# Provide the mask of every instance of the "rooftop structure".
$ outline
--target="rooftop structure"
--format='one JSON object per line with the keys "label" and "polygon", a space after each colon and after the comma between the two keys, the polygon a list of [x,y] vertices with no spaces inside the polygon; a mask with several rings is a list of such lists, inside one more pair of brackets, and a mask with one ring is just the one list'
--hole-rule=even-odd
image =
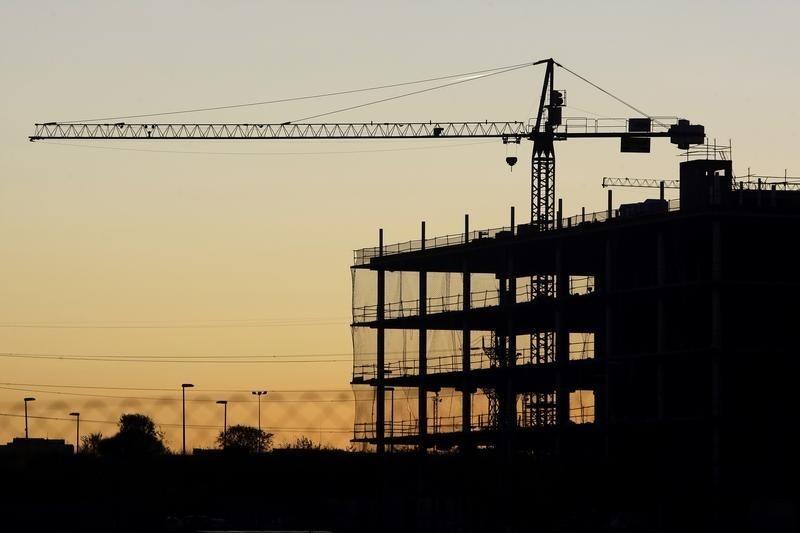
{"label": "rooftop structure", "polygon": [[74,452],[74,447],[70,444],[66,444],[63,439],[25,438],[14,438],[12,441],[4,445],[0,445],[0,456],[53,456],[71,456]]}

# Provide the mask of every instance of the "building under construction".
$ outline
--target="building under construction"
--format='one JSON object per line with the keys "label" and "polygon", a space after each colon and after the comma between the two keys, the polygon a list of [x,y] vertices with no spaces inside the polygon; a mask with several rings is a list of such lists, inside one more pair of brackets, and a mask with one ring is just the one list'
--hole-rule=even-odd
{"label": "building under construction", "polygon": [[[442,489],[439,501],[452,503],[452,495],[462,489],[460,521],[439,527],[434,518],[448,513],[427,510],[415,531],[491,531],[529,530],[534,498],[536,519],[566,511],[586,516],[603,509],[624,512],[638,502],[655,517],[637,530],[664,530],[665,500],[685,498],[673,507],[690,515],[697,497],[724,498],[728,510],[763,505],[759,516],[798,515],[795,482],[798,471],[793,407],[795,379],[799,371],[793,336],[800,285],[794,275],[794,238],[800,231],[800,185],[788,180],[735,179],[728,150],[707,145],[704,127],[676,117],[652,117],[550,58],[526,64],[440,78],[480,78],[539,64],[546,68],[535,117],[529,121],[282,123],[39,123],[29,140],[144,140],[495,139],[510,147],[532,140],[530,224],[516,224],[513,209],[507,227],[473,231],[466,217],[463,233],[429,238],[423,225],[419,240],[387,245],[380,236],[378,246],[357,250],[352,271],[355,414],[354,441],[379,452],[376,469],[391,450],[458,451],[440,459],[448,475],[429,474],[430,455],[392,455],[396,470],[376,472],[362,501],[384,521],[372,530],[405,531],[410,528],[382,511],[416,504],[415,491]],[[665,138],[687,152],[679,173],[680,198],[669,202],[661,198],[615,206],[609,194],[607,210],[564,218],[555,196],[555,142],[571,139],[619,139],[621,152],[648,153],[655,138]],[[556,66],[638,113],[635,119],[561,117],[567,94],[553,84]],[[716,504],[704,506],[712,529],[720,530]],[[729,512],[727,523],[735,530],[742,513]],[[673,516],[670,530],[687,531],[687,525]],[[667,499],[650,496],[665,486],[673,487]],[[487,520],[471,527],[476,508]],[[570,467],[543,473],[540,464]],[[607,516],[583,530],[597,531]],[[576,499],[568,483],[584,489]],[[517,164],[517,156],[507,153],[507,164]],[[375,507],[378,495],[389,505]],[[417,468],[417,485],[409,469]],[[552,490],[560,482],[567,490]]]}
{"label": "building under construction", "polygon": [[564,218],[559,214],[550,229],[514,223],[512,210],[510,226],[482,231],[470,230],[467,217],[463,234],[428,239],[423,222],[420,240],[356,250],[353,269],[353,384],[357,402],[354,440],[384,452],[401,449],[474,451],[486,448],[568,460],[578,458],[616,462],[684,466],[716,486],[731,477],[780,476],[782,462],[793,456],[798,440],[792,436],[794,378],[798,370],[794,335],[800,286],[796,278],[795,240],[800,231],[800,195],[794,182],[734,178],[728,151],[704,147],[680,162],[680,199],[659,199],[613,207],[610,193],[607,211]]}

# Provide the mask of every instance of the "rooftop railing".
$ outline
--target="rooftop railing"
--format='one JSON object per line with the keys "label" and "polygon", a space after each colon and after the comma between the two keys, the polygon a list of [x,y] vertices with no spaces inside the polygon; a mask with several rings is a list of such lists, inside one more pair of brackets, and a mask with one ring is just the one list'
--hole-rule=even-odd
{"label": "rooftop railing", "polygon": [[[461,233],[435,237],[422,241],[421,239],[392,244],[384,245],[382,253],[378,246],[354,250],[354,266],[362,266],[368,264],[371,259],[381,256],[389,256],[429,249],[441,248],[490,239],[495,239],[499,237],[517,235],[531,228],[529,224],[522,224],[515,227],[502,227],[471,231],[467,234]],[[549,231],[580,226],[584,224],[602,223],[619,217],[619,209],[614,209],[587,213],[583,212],[577,215],[557,219],[553,227],[544,231]],[[678,211],[680,207],[678,199],[668,200],[668,212]]]}

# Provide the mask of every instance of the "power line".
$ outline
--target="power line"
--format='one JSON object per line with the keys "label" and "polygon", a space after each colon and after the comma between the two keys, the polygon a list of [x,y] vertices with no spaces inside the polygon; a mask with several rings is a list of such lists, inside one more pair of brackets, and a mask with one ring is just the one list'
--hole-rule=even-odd
{"label": "power line", "polygon": [[94,355],[80,354],[33,353],[1,352],[0,356],[5,355],[9,355],[31,357],[50,357],[67,358],[78,357],[90,359],[93,358],[110,358],[123,360],[129,359],[213,359],[225,361],[229,359],[268,359],[301,358],[312,357],[312,358],[341,356],[342,357],[352,357],[352,354],[348,352],[314,353],[298,354],[252,355],[143,355],[117,354],[98,354]]}
{"label": "power line", "polygon": [[[137,391],[174,392],[180,392],[181,388],[162,388],[140,387],[104,386],[80,385],[48,384],[8,382],[0,382],[1,385],[59,388],[84,389],[91,390],[114,390]],[[352,389],[271,389],[269,393],[293,393],[297,394],[304,393],[335,393],[352,392]],[[215,389],[195,388],[194,390],[198,392],[244,393],[249,394],[252,389]]]}
{"label": "power line", "polygon": [[9,323],[32,324],[36,325],[40,324],[44,325],[57,324],[73,325],[90,324],[190,324],[197,323],[201,324],[216,323],[230,323],[234,324],[243,323],[299,323],[314,322],[330,320],[349,320],[350,316],[340,316],[306,317],[293,317],[271,318],[262,317],[256,318],[229,319],[213,318],[189,320],[160,320],[156,319],[138,320],[52,320],[22,321],[6,322]]}
{"label": "power line", "polygon": [[[96,358],[135,359],[217,359],[225,361],[229,358],[236,359],[255,359],[310,358],[346,357],[350,359],[354,356],[353,352],[319,352],[284,354],[251,354],[229,355],[218,354],[212,355],[186,355],[164,354],[91,354],[69,353],[33,352],[0,352],[0,357],[6,355],[24,357],[45,357],[66,358],[79,357],[89,359]],[[442,354],[442,357],[451,356],[455,358],[462,356],[460,350],[455,351],[451,349],[430,349],[427,354]],[[386,355],[396,355],[415,354],[414,350],[385,350]],[[364,355],[373,355],[362,353],[355,353],[356,359]]]}
{"label": "power line", "polygon": [[[69,389],[142,391],[171,392],[178,393],[180,389],[155,388],[113,387],[66,385],[34,384],[9,382],[0,382],[0,390],[4,390],[94,398],[167,402],[181,402],[182,398],[176,397],[129,396],[46,390],[46,388]],[[315,395],[320,394],[336,394],[340,398],[328,399],[309,398],[291,399],[285,399],[270,397],[265,401],[271,403],[327,403],[372,402],[374,398],[361,399],[353,398],[346,398],[342,396],[355,393],[352,389],[307,389],[305,390],[273,390],[269,392],[274,395],[295,394]],[[195,389],[199,393],[208,393],[215,392],[249,394],[250,389]],[[188,398],[185,402],[215,402],[218,398]],[[241,400],[231,399],[229,403],[254,403],[254,400]],[[443,397],[461,397],[460,393],[439,395]]]}
{"label": "power line", "polygon": [[245,360],[232,358],[228,359],[188,359],[142,358],[96,357],[53,355],[25,355],[9,353],[0,353],[0,357],[14,359],[43,360],[79,361],[102,362],[127,363],[196,364],[306,364],[351,362],[351,358],[305,359],[249,359]]}
{"label": "power line", "polygon": [[[0,390],[5,390],[23,392],[29,392],[41,394],[49,394],[67,396],[124,400],[150,401],[162,403],[163,402],[180,402],[185,401],[178,397],[155,397],[129,396],[57,391],[32,388],[21,388],[4,386],[0,386]],[[312,398],[302,399],[283,399],[269,398],[264,401],[271,404],[278,403],[350,403],[358,401],[367,401],[351,398],[325,399],[316,399]],[[217,398],[190,398],[185,400],[188,404],[190,402],[201,403],[213,403],[217,401]],[[241,403],[243,404],[256,403],[252,400],[243,400],[229,399],[228,403]],[[347,394],[344,390],[341,394]]]}
{"label": "power line", "polygon": [[[287,432],[298,432],[303,431],[312,432],[335,433],[352,433],[352,429],[346,429],[327,427],[290,427],[264,426],[264,430]],[[36,415],[28,415],[27,418],[41,420],[64,421],[69,421],[74,422],[73,418],[46,416]],[[120,421],[100,420],[81,418],[81,422],[99,424],[118,425]],[[187,424],[186,427],[196,429],[205,429],[218,430],[220,425]],[[7,413],[0,413],[0,417],[19,418],[24,418],[25,414]],[[183,423],[158,423],[157,426],[164,427],[183,427]]]}
{"label": "power line", "polygon": [[36,323],[6,322],[0,323],[0,328],[22,328],[45,329],[203,329],[226,328],[261,328],[303,326],[321,326],[337,324],[342,324],[343,321],[320,321],[316,322],[311,321],[307,322],[268,322],[258,323],[216,324],[203,323],[193,324],[160,325],[156,324],[150,325],[110,325],[80,324],[71,325],[67,324],[49,323]]}
{"label": "power line", "polygon": [[239,108],[265,105],[337,96],[385,89],[444,80],[460,77],[478,75],[490,72],[524,67],[533,64],[529,62],[519,64],[480,70],[464,73],[447,75],[411,81],[380,85],[369,87],[294,97],[237,104],[169,111],[156,113],[138,114],[66,121],[61,122],[66,124],[85,122],[94,122],[104,120],[114,120],[183,114]]}

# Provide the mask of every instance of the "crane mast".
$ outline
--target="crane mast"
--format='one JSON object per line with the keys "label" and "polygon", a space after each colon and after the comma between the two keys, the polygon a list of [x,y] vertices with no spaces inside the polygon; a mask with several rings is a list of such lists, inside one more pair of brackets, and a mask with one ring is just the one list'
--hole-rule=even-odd
{"label": "crane mast", "polygon": [[[555,176],[556,164],[554,147],[555,129],[561,122],[560,93],[556,94],[553,87],[554,61],[550,58],[546,63],[546,69],[541,91],[535,125],[531,135],[533,142],[531,165],[531,225],[539,231],[550,230],[555,224]],[[555,424],[555,398],[549,392],[525,392],[522,398],[522,415],[525,425],[534,426],[545,426]],[[542,329],[536,329],[529,334],[529,347],[528,362],[534,364],[555,363],[555,331]],[[531,300],[555,296],[555,276],[548,273],[540,273],[530,277]],[[516,340],[512,338],[514,333],[509,331],[509,352],[512,358],[516,358]],[[549,92],[549,105],[544,105]],[[515,411],[516,405],[506,407]],[[547,117],[542,116],[547,108]],[[509,272],[509,277],[514,276],[514,272]]]}

